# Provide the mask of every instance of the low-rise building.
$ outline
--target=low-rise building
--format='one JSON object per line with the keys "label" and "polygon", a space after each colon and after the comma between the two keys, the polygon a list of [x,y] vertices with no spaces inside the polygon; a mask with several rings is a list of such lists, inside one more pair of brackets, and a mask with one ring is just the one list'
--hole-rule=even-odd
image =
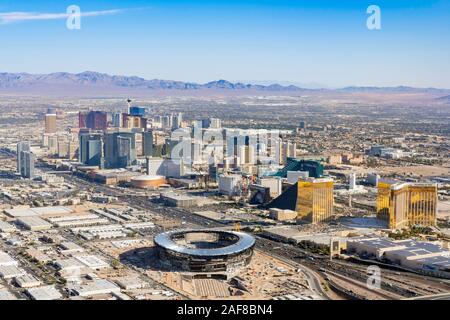
{"label": "low-rise building", "polygon": [[22,288],[27,288],[38,287],[42,284],[41,283],[38,279],[31,275],[27,274],[21,276],[19,276],[14,279],[17,285]]}
{"label": "low-rise building", "polygon": [[139,277],[135,276],[126,276],[114,280],[116,284],[118,284],[120,288],[124,289],[125,290],[132,290],[145,288],[148,284],[148,283],[140,279]]}
{"label": "low-rise building", "polygon": [[15,296],[10,292],[6,289],[0,289],[0,301],[8,301],[17,300],[16,296]]}
{"label": "low-rise building", "polygon": [[12,225],[4,221],[0,221],[0,232],[7,233],[12,233],[16,231],[17,229]]}
{"label": "low-rise building", "polygon": [[29,248],[26,250],[26,254],[33,259],[39,262],[40,263],[46,263],[52,260],[51,259],[51,258],[42,251],[34,248]]}
{"label": "low-rise building", "polygon": [[11,257],[11,256],[4,252],[0,251],[0,266],[18,266],[18,262]]}
{"label": "low-rise building", "polygon": [[54,286],[50,285],[51,286],[34,287],[36,288],[29,288],[26,292],[31,299],[34,300],[57,300],[62,299],[62,295],[61,294]]}
{"label": "low-rise building", "polygon": [[52,226],[51,224],[37,216],[30,216],[28,217],[23,217],[19,218],[16,220],[18,224],[22,226],[28,230],[33,231],[46,230],[51,228]]}
{"label": "low-rise building", "polygon": [[405,240],[397,241],[386,238],[365,236],[347,240],[347,251],[362,256],[363,258],[374,259],[394,264],[421,273],[446,278],[450,278],[450,251],[444,248],[437,243],[409,240]]}
{"label": "low-rise building", "polygon": [[180,207],[190,207],[197,206],[198,204],[198,198],[192,197],[185,195],[178,194],[173,192],[168,192],[164,193],[160,193],[160,199],[165,202],[165,204],[169,206]]}
{"label": "low-rise building", "polygon": [[104,269],[110,267],[110,265],[98,257],[93,255],[84,255],[82,256],[75,256],[76,261],[77,260],[86,266],[94,270]]}
{"label": "low-rise building", "polygon": [[0,277],[4,279],[10,279],[21,276],[25,274],[25,271],[21,269],[16,266],[0,266]]}
{"label": "low-rise building", "polygon": [[73,242],[65,241],[60,244],[61,252],[61,253],[66,254],[80,253],[84,252],[84,248],[83,248],[80,246]]}
{"label": "low-rise building", "polygon": [[5,209],[4,211],[6,215],[13,218],[17,218],[33,216],[50,216],[68,214],[74,212],[70,208],[59,206],[49,207],[38,207],[34,208],[24,207],[19,207],[11,209]]}
{"label": "low-rise building", "polygon": [[270,212],[270,218],[280,221],[295,220],[297,217],[298,213],[296,211],[285,209],[287,210],[275,208],[273,208],[269,210]]}
{"label": "low-rise building", "polygon": [[55,260],[54,264],[61,274],[62,273],[71,273],[75,274],[76,273],[81,274],[81,270],[86,267],[83,263],[74,258],[69,258],[65,259]]}
{"label": "low-rise building", "polygon": [[79,285],[74,285],[71,289],[72,294],[77,295],[83,297],[89,297],[97,295],[120,293],[120,287],[113,283],[107,280],[101,279],[97,279],[99,280],[95,280]]}

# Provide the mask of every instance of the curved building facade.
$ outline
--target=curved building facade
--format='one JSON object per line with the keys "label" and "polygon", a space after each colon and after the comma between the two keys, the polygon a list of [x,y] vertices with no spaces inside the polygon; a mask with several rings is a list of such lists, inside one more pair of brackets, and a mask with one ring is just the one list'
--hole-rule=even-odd
{"label": "curved building facade", "polygon": [[211,230],[196,230],[182,231],[178,230],[163,233],[156,236],[154,240],[161,265],[168,268],[181,270],[189,272],[224,272],[236,270],[249,264],[253,255],[253,251],[255,243],[255,239],[247,234],[238,232]]}
{"label": "curved building facade", "polygon": [[142,189],[153,188],[157,188],[162,185],[166,183],[165,178],[166,177],[161,176],[157,176],[143,175],[145,176],[140,176],[132,178],[130,183],[133,187]]}

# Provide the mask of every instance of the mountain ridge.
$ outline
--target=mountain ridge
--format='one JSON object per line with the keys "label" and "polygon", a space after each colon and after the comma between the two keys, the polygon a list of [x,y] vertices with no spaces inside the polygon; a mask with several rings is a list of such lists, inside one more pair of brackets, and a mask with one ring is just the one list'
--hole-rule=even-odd
{"label": "mountain ridge", "polygon": [[188,91],[192,90],[247,91],[288,92],[298,93],[317,92],[358,93],[417,93],[450,94],[450,89],[426,88],[419,88],[404,86],[387,87],[365,86],[350,86],[336,89],[322,88],[304,88],[293,85],[282,85],[275,83],[266,85],[237,82],[232,82],[222,79],[201,84],[194,82],[186,82],[173,80],[151,79],[150,80],[136,76],[113,75],[92,71],[85,71],[80,73],[58,72],[46,74],[32,74],[23,72],[17,73],[0,73],[0,91],[16,90],[39,89],[45,91],[45,89],[49,89],[81,90],[92,89],[113,90],[117,89],[126,90],[179,90]]}
{"label": "mountain ridge", "polygon": [[89,71],[75,74],[66,72],[59,72],[47,74],[13,73],[0,73],[0,88],[16,88],[29,86],[46,85],[76,85],[81,86],[90,85],[104,87],[114,87],[148,89],[175,89],[180,90],[213,89],[244,90],[291,91],[300,91],[305,89],[294,86],[282,86],[278,84],[266,85],[268,86],[260,85],[246,84],[238,82],[234,83],[223,79],[202,84],[191,82],[155,79],[148,80],[141,77],[133,76],[111,75],[104,73]]}

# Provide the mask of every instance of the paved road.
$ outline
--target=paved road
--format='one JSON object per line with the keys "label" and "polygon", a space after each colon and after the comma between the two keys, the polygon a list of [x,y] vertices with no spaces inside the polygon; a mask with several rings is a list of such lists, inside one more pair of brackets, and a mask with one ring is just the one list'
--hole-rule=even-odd
{"label": "paved road", "polygon": [[450,300],[450,293],[442,293],[444,294],[439,294],[433,295],[423,296],[406,299],[407,300]]}
{"label": "paved road", "polygon": [[328,296],[324,290],[321,284],[321,280],[317,274],[317,273],[307,267],[303,265],[281,256],[267,252],[263,251],[264,253],[282,261],[287,264],[288,264],[301,271],[304,276],[305,276],[307,281],[310,288],[314,293],[320,297],[325,300],[329,300]]}

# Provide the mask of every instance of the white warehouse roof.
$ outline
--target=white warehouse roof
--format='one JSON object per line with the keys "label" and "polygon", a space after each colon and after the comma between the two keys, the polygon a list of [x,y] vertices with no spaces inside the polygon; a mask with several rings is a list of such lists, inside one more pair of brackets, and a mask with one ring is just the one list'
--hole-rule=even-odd
{"label": "white warehouse roof", "polygon": [[0,266],[18,266],[18,262],[15,260],[10,256],[7,253],[0,251]]}
{"label": "white warehouse roof", "polygon": [[31,216],[50,215],[64,214],[68,214],[73,212],[74,211],[69,208],[60,206],[56,206],[52,207],[43,207],[29,208],[25,208],[5,209],[4,211],[7,215],[14,218]]}

